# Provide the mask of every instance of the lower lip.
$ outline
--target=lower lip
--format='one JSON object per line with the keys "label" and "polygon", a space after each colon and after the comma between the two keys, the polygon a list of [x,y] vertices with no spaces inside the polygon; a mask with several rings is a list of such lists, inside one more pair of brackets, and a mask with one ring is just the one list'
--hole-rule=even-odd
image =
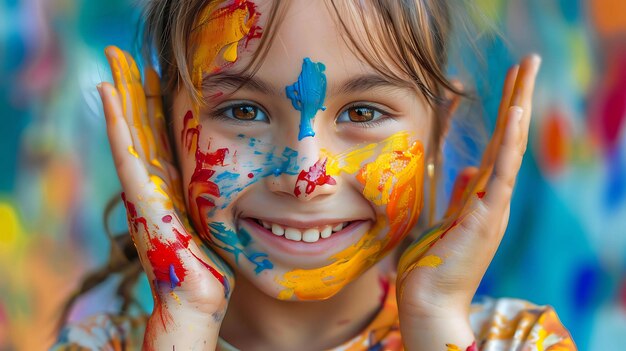
{"label": "lower lip", "polygon": [[318,256],[323,254],[326,258],[330,254],[335,254],[355,243],[357,238],[364,234],[368,221],[362,220],[353,221],[346,227],[340,231],[332,233],[331,237],[323,239],[321,237],[317,242],[309,243],[309,242],[289,240],[283,236],[276,235],[252,219],[248,218],[242,220],[244,225],[258,235],[253,236],[265,244],[269,248],[275,248],[289,255],[306,256]]}

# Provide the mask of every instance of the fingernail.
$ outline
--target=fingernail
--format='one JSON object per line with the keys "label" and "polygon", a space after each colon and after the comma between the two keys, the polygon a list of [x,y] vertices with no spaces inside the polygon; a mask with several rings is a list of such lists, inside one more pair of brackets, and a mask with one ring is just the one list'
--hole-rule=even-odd
{"label": "fingernail", "polygon": [[535,53],[533,54],[532,55],[532,60],[538,72],[540,65],[541,67],[542,60],[541,56]]}
{"label": "fingernail", "polygon": [[523,110],[521,107],[517,106],[512,106],[510,109],[511,114],[511,118],[514,118],[518,124],[519,122],[520,124],[523,114]]}
{"label": "fingernail", "polygon": [[103,88],[102,83],[100,83],[96,85],[96,87],[100,95],[102,96],[103,93],[102,88]]}

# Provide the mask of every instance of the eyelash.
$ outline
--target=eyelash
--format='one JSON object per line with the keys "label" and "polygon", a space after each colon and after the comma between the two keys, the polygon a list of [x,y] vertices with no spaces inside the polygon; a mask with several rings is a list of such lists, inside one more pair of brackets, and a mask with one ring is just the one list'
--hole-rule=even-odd
{"label": "eyelash", "polygon": [[[358,126],[358,128],[375,128],[385,123],[390,119],[395,121],[395,116],[378,107],[364,103],[354,103],[343,108],[336,118],[334,123],[346,123],[352,125]],[[255,123],[262,122],[269,123],[270,118],[268,113],[262,107],[257,104],[249,102],[235,102],[235,103],[211,110],[208,114],[211,118],[218,120],[241,125],[249,125]],[[373,121],[359,122],[337,122],[337,119],[342,115],[350,110],[357,108],[361,108],[370,109],[382,115]],[[228,111],[238,107],[250,107],[248,106],[258,109],[258,111],[266,116],[267,121],[251,120],[243,120],[231,117],[226,114]]]}
{"label": "eyelash", "polygon": [[365,103],[354,103],[349,105],[342,109],[337,118],[346,113],[351,109],[360,108],[370,109],[382,115],[377,119],[372,121],[362,122],[338,122],[341,123],[349,123],[350,125],[354,125],[360,128],[374,128],[386,123],[389,119],[395,121],[396,117],[384,110],[378,107]]}
{"label": "eyelash", "polygon": [[[208,112],[208,115],[212,118],[221,121],[225,121],[230,123],[234,123],[240,125],[248,125],[260,122],[269,123],[270,118],[268,113],[262,107],[257,104],[249,102],[237,102],[230,104],[223,107],[216,108]],[[257,108],[258,112],[263,113],[266,117],[268,121],[250,120],[244,120],[230,117],[226,114],[228,111],[239,107],[252,107]]]}

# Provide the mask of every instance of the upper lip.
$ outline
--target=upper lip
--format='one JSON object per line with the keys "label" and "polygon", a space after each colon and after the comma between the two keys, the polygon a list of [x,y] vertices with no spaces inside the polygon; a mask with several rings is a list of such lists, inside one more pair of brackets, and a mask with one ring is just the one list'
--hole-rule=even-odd
{"label": "upper lip", "polygon": [[299,228],[312,228],[321,227],[327,225],[334,225],[339,223],[350,222],[354,221],[365,220],[361,218],[329,218],[310,220],[301,220],[290,218],[257,217],[255,216],[248,216],[244,218],[257,219],[263,221],[280,225],[284,227]]}

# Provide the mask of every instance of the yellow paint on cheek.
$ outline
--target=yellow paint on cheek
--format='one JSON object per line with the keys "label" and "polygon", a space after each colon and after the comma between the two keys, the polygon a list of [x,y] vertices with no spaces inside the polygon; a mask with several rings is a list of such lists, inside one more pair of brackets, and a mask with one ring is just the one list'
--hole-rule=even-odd
{"label": "yellow paint on cheek", "polygon": [[384,244],[376,238],[378,233],[385,227],[385,218],[379,218],[376,225],[354,245],[331,257],[332,263],[324,267],[309,270],[303,269],[297,269],[286,273],[280,282],[286,289],[279,293],[278,298],[284,300],[291,299],[294,295],[301,300],[316,300],[329,298],[371,266],[377,261]]}
{"label": "yellow paint on cheek", "polygon": [[453,344],[446,344],[447,350],[448,351],[462,351],[457,345]]}
{"label": "yellow paint on cheek", "polygon": [[[299,300],[322,299],[332,296],[348,283],[352,281],[378,261],[406,236],[417,220],[422,204],[421,190],[424,168],[422,144],[418,142],[409,145],[409,134],[402,132],[394,135],[378,144],[372,144],[334,156],[326,151],[322,151],[323,157],[327,157],[327,175],[338,175],[343,172],[350,174],[358,173],[357,178],[364,186],[363,193],[364,197],[380,206],[386,206],[386,215],[378,217],[374,227],[355,244],[330,258],[332,263],[324,267],[310,270],[297,269],[286,273],[279,283],[287,288],[279,294],[278,299],[290,299],[295,295]],[[373,162],[366,163],[373,155],[377,155]],[[381,239],[379,235],[387,229],[387,234]]]}
{"label": "yellow paint on cheek", "polygon": [[424,266],[432,267],[436,267],[442,264],[443,260],[438,256],[434,255],[428,255],[423,257],[417,262],[417,266],[423,267]]}

